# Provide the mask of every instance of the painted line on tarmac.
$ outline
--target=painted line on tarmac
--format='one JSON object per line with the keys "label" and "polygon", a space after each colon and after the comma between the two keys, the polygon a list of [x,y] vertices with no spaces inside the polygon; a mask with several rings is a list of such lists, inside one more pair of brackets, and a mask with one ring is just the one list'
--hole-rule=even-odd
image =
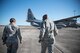
{"label": "painted line on tarmac", "polygon": [[61,53],[65,53],[56,45],[54,45],[57,50]]}

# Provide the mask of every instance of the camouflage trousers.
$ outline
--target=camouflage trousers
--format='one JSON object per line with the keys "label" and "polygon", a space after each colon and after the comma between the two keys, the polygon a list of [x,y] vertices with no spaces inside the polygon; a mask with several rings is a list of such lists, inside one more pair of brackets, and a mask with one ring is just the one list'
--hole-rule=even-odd
{"label": "camouflage trousers", "polygon": [[53,53],[52,49],[54,42],[53,44],[49,41],[47,40],[45,40],[41,42],[41,53],[46,53],[47,48],[48,49],[48,53]]}
{"label": "camouflage trousers", "polygon": [[6,44],[7,48],[7,53],[17,53],[18,45],[18,43],[16,42],[14,43],[8,43]]}

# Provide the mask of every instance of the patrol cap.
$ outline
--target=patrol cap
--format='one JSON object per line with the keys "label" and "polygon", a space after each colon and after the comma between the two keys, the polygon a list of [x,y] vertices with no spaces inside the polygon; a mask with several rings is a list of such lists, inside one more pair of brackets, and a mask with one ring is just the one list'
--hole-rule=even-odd
{"label": "patrol cap", "polygon": [[46,14],[44,15],[43,16],[43,20],[47,19],[47,14]]}
{"label": "patrol cap", "polygon": [[15,21],[15,18],[11,18],[10,20],[10,24],[11,23]]}

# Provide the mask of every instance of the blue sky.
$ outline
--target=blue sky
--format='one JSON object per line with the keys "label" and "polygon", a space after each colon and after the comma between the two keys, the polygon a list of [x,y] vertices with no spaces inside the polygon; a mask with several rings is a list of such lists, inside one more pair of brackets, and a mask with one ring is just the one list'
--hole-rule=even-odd
{"label": "blue sky", "polygon": [[80,15],[80,0],[0,0],[0,24],[4,24],[5,25],[9,23],[9,19],[13,17],[17,20],[17,25],[30,25],[28,24],[30,23],[26,22],[27,16],[27,12],[28,8],[32,8],[31,9],[33,13],[36,18],[41,20],[43,15],[46,14],[48,14],[49,19],[53,20],[57,20],[65,18],[72,16],[74,16],[74,11],[73,13],[74,9],[76,11],[75,14],[76,15]]}

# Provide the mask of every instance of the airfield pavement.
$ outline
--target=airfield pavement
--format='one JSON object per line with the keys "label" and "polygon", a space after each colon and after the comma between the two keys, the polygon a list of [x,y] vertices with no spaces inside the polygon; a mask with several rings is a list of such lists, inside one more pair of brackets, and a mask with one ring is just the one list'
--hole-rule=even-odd
{"label": "airfield pavement", "polygon": [[[55,43],[53,51],[55,53],[80,53],[80,28],[61,28],[63,29],[59,29],[59,33],[58,34],[55,38]],[[39,38],[38,40],[39,32],[40,32],[39,29],[36,28],[31,26],[20,26],[22,38],[22,44],[19,44],[19,47],[17,53],[40,53],[41,49],[41,47],[40,43],[38,43]],[[2,32],[4,27],[2,26],[0,26],[0,53],[6,53],[6,48],[7,50],[6,45],[2,45],[2,41],[1,36],[2,38]]]}

